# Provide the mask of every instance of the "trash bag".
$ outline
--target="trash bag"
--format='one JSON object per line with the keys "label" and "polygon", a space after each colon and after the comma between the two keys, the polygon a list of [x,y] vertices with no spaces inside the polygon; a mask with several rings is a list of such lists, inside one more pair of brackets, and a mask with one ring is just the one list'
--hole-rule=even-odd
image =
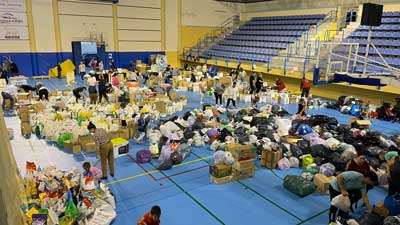
{"label": "trash bag", "polygon": [[329,154],[330,150],[325,147],[324,145],[320,144],[319,145],[315,145],[310,147],[311,151],[311,155],[314,157],[320,157],[322,158]]}
{"label": "trash bag", "polygon": [[326,140],[322,143],[325,147],[326,147],[332,150],[337,150],[340,146],[341,142],[334,138],[330,138]]}
{"label": "trash bag", "polygon": [[225,153],[224,151],[216,151],[214,154],[214,160],[215,164],[217,164],[224,163]]}
{"label": "trash bag", "polygon": [[396,195],[388,196],[386,197],[384,201],[384,205],[389,211],[391,216],[393,216],[400,215],[400,194],[394,194]]}
{"label": "trash bag", "polygon": [[277,164],[279,169],[282,170],[287,170],[291,167],[290,164],[289,159],[288,159],[285,157],[283,158],[280,160],[279,160]]}
{"label": "trash bag", "polygon": [[400,216],[390,216],[386,218],[385,218],[383,222],[383,225],[400,225]]}
{"label": "trash bag", "polygon": [[338,195],[331,200],[331,205],[341,210],[341,211],[348,212],[350,208],[351,204],[350,202],[350,198],[347,196],[345,196],[341,194],[339,195]]}
{"label": "trash bag", "polygon": [[309,181],[307,181],[302,177],[301,176],[287,175],[284,179],[284,187],[293,193],[301,197],[304,197],[314,192],[315,191],[315,187],[313,183]]}
{"label": "trash bag", "polygon": [[309,125],[305,124],[300,124],[297,131],[299,135],[304,135],[308,134],[312,132],[312,128]]}
{"label": "trash bag", "polygon": [[170,158],[171,153],[171,149],[169,144],[166,144],[162,146],[161,152],[160,156],[158,160],[161,160],[159,161],[163,162]]}
{"label": "trash bag", "polygon": [[181,155],[178,151],[174,151],[176,152],[171,153],[170,159],[171,159],[174,165],[181,164],[183,160],[182,156]]}
{"label": "trash bag", "polygon": [[300,164],[299,159],[295,157],[290,157],[289,159],[290,167],[293,168],[298,168]]}
{"label": "trash bag", "polygon": [[183,143],[179,145],[177,149],[177,150],[181,156],[182,160],[186,159],[190,154],[191,152],[190,146],[188,144],[184,143]]}
{"label": "trash bag", "polygon": [[173,163],[172,159],[169,158],[161,162],[161,164],[156,168],[159,170],[168,170],[172,168],[173,167]]}
{"label": "trash bag", "polygon": [[159,153],[159,151],[158,144],[154,144],[150,145],[149,149],[152,155],[158,155]]}
{"label": "trash bag", "polygon": [[150,162],[152,158],[152,154],[150,150],[141,150],[136,153],[136,158],[137,162],[142,163],[146,163]]}
{"label": "trash bag", "polygon": [[56,143],[57,147],[61,147],[60,148],[64,147],[64,142],[70,140],[74,139],[73,138],[73,135],[71,133],[67,133],[67,134],[60,135],[58,138]]}
{"label": "trash bag", "polygon": [[382,222],[381,216],[378,215],[373,213],[365,213],[358,221],[358,223],[361,225],[380,225],[384,224]]}
{"label": "trash bag", "polygon": [[71,191],[68,191],[67,196],[67,203],[65,212],[65,216],[69,216],[73,218],[73,219],[77,219],[78,218],[80,214],[78,209],[74,203],[72,199],[72,195]]}
{"label": "trash bag", "polygon": [[292,154],[292,156],[293,156],[297,158],[303,155],[303,151],[302,150],[299,146],[295,144],[291,144],[290,146],[290,150]]}
{"label": "trash bag", "polygon": [[335,173],[335,166],[330,163],[326,163],[320,166],[320,173],[323,174],[328,177],[333,176]]}

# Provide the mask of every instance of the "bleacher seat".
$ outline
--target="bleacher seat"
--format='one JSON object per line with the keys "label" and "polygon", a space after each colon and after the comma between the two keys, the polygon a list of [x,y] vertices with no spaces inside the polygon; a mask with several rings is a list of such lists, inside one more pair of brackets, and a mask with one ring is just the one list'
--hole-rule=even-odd
{"label": "bleacher seat", "polygon": [[234,31],[204,53],[204,57],[209,59],[218,57],[219,58],[224,57],[236,59],[240,57],[241,59],[255,61],[260,61],[264,62],[270,59],[270,57],[279,55],[279,51],[286,50],[290,44],[292,44],[298,40],[306,31],[310,30],[311,27],[316,25],[324,19],[326,15],[320,14],[315,15],[278,16],[268,17],[255,17]]}

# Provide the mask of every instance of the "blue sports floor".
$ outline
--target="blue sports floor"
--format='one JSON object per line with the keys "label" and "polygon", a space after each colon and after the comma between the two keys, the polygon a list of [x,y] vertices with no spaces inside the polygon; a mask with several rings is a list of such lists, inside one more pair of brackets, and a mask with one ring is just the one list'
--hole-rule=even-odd
{"label": "blue sports floor", "polygon": [[[209,177],[208,164],[213,162],[213,152],[209,150],[209,146],[199,148],[193,147],[191,156],[181,164],[167,171],[156,171],[157,159],[147,164],[137,164],[134,159],[136,151],[148,148],[148,144],[138,145],[131,142],[130,155],[116,159],[116,176],[106,181],[115,195],[117,206],[117,217],[113,225],[134,225],[138,219],[154,205],[160,205],[162,210],[161,225],[217,225],[222,224],[233,225],[256,224],[290,225],[299,224],[317,225],[328,224],[328,217],[329,197],[316,192],[304,198],[300,198],[283,188],[283,177],[288,174],[301,174],[301,169],[291,169],[287,171],[271,170],[259,166],[259,161],[256,161],[257,169],[254,177],[245,180],[219,185],[212,183]],[[15,117],[5,117],[8,127],[14,127],[16,137],[11,142],[14,150],[14,154],[22,175],[26,160],[37,160],[37,164],[42,166],[54,165],[62,169],[68,169],[74,166],[81,168],[81,164],[86,160],[95,164],[96,160],[93,154],[87,155],[83,151],[82,155],[74,156],[47,143],[34,137],[28,141],[18,136],[19,122]],[[374,120],[372,129],[381,131],[388,135],[400,134],[400,124]],[[308,114],[323,114],[336,117],[339,122],[347,124],[350,116],[344,115],[337,111],[323,108],[319,110],[310,110]],[[384,198],[387,192],[381,188],[375,188],[368,193],[373,205]],[[50,90],[66,89],[64,80],[51,79],[42,81]],[[181,93],[179,95],[187,95],[190,108],[186,110],[200,107],[198,94],[189,92]],[[284,105],[289,112],[294,113],[298,107],[294,105]],[[364,208],[359,208],[354,216],[359,216]],[[212,103],[214,99],[207,97],[205,103]],[[239,106],[245,106],[241,102]]]}

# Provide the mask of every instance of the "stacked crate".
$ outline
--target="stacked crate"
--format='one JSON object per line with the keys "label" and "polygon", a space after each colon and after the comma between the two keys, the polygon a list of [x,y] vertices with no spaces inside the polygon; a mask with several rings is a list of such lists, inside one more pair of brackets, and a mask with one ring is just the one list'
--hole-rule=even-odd
{"label": "stacked crate", "polygon": [[233,168],[232,172],[234,181],[235,180],[239,180],[249,178],[254,176],[255,166],[254,161],[257,155],[256,149],[253,145],[231,144],[227,144],[225,148],[226,151],[231,152],[234,159]]}

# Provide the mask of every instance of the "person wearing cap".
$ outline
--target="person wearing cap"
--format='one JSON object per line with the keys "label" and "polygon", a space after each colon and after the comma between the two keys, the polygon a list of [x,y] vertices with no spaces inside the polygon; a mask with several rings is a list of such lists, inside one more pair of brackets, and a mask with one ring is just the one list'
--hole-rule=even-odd
{"label": "person wearing cap", "polygon": [[400,192],[400,164],[398,152],[394,151],[390,151],[385,155],[386,165],[386,172],[388,176],[388,181],[389,187],[388,192],[388,196],[390,196]]}
{"label": "person wearing cap", "polygon": [[110,174],[113,178],[114,176],[114,157],[113,146],[111,142],[110,137],[106,130],[105,130],[101,128],[97,128],[94,124],[90,122],[87,128],[94,136],[95,144],[99,147],[101,164],[103,177],[100,179],[107,179],[107,161],[110,170]]}

